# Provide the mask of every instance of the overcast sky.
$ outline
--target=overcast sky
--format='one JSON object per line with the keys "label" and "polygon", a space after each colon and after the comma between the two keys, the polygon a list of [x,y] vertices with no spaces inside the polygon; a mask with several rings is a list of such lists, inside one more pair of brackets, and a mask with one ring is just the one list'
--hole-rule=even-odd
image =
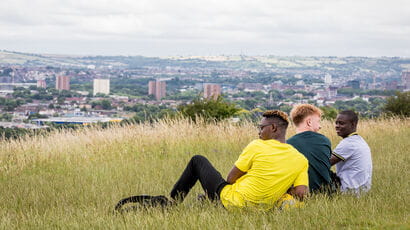
{"label": "overcast sky", "polygon": [[140,55],[149,56],[198,55],[264,55],[343,56],[399,56],[410,57],[410,0],[250,0],[89,0],[0,0],[0,49],[25,52],[63,54],[96,55]]}

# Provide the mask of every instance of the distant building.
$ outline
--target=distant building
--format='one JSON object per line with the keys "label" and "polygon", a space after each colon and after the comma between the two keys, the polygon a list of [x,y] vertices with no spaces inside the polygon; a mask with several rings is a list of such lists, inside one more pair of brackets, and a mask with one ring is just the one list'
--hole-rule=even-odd
{"label": "distant building", "polygon": [[40,88],[46,88],[46,81],[43,79],[39,80],[37,80],[37,87]]}
{"label": "distant building", "polygon": [[271,84],[271,88],[274,90],[280,90],[282,88],[283,82],[279,80],[277,81],[276,81]]}
{"label": "distant building", "polygon": [[109,95],[110,91],[110,80],[108,79],[94,79],[93,82],[93,95],[97,95],[95,94],[100,93],[104,94]]}
{"label": "distant building", "polygon": [[401,82],[404,88],[404,90],[409,90],[410,88],[410,70],[406,70],[408,71],[403,71],[402,73],[402,77],[401,81],[403,82]]}
{"label": "distant building", "polygon": [[327,88],[328,96],[328,98],[332,98],[337,96],[337,89],[339,88],[335,87],[329,86],[331,87]]}
{"label": "distant building", "polygon": [[216,99],[221,95],[221,86],[219,84],[215,84],[207,83],[208,84],[204,84],[204,98],[209,99],[211,98]]}
{"label": "distant building", "polygon": [[42,125],[46,123],[65,124],[81,124],[85,126],[90,124],[102,122],[102,123],[109,122],[120,122],[124,119],[120,118],[100,117],[88,117],[78,116],[75,116],[71,117],[57,117],[42,119],[35,119],[31,120],[34,122],[38,125]]}
{"label": "distant building", "polygon": [[239,83],[237,86],[237,88],[243,90],[247,92],[262,91],[264,90],[263,84],[259,83]]}
{"label": "distant building", "polygon": [[317,89],[316,94],[314,97],[315,100],[324,99],[328,97],[328,92],[325,90],[318,90]]}
{"label": "distant building", "polygon": [[358,80],[352,80],[347,82],[347,86],[354,89],[360,89],[360,81]]}
{"label": "distant building", "polygon": [[388,90],[397,90],[398,88],[398,82],[396,81],[388,81],[390,82],[386,82],[385,85],[385,89]]}
{"label": "distant building", "polygon": [[56,81],[56,89],[59,90],[70,90],[70,78],[67,76],[57,76]]}
{"label": "distant building", "polygon": [[296,86],[305,86],[305,82],[303,80],[299,80],[296,82]]}
{"label": "distant building", "polygon": [[375,74],[372,78],[372,82],[368,85],[368,89],[376,89],[376,77]]}
{"label": "distant building", "polygon": [[324,78],[324,83],[327,85],[331,85],[332,83],[332,75],[328,74],[326,74]]}
{"label": "distant building", "polygon": [[150,95],[154,95],[157,101],[158,100],[162,100],[160,99],[166,96],[166,81],[157,80],[155,81],[149,81],[148,88],[148,94]]}
{"label": "distant building", "polygon": [[148,95],[155,95],[156,83],[156,81],[149,81],[148,88]]}

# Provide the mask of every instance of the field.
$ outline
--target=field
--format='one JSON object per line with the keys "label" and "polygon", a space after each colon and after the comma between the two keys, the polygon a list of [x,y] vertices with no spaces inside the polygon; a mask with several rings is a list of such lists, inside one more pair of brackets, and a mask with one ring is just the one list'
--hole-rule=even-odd
{"label": "field", "polygon": [[[186,121],[163,121],[150,125],[132,125],[125,127],[112,127],[107,129],[93,128],[74,131],[60,131],[47,136],[39,136],[13,141],[0,141],[0,229],[409,229],[409,197],[410,193],[409,178],[410,120],[384,119],[361,121],[358,132],[366,139],[372,150],[373,162],[373,186],[370,193],[360,198],[344,195],[340,195],[330,198],[323,196],[311,196],[303,208],[284,211],[272,210],[267,212],[247,210],[229,212],[220,206],[207,202],[198,202],[195,196],[202,191],[198,183],[182,205],[163,210],[159,208],[137,211],[123,215],[113,214],[112,210],[117,201],[124,197],[140,194],[167,195],[192,155],[198,154],[205,155],[223,175],[227,174],[243,148],[253,139],[257,138],[257,131],[254,125],[249,123],[238,125],[226,123],[206,125],[202,123],[196,124]],[[331,139],[334,148],[340,140],[335,133],[332,122],[323,122],[322,133]],[[294,134],[293,127],[289,127],[288,137]]]}

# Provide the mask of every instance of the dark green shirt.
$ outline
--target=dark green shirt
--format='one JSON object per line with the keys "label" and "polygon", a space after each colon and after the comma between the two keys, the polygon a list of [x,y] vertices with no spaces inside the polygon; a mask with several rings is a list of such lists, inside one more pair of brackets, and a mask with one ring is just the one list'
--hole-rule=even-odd
{"label": "dark green shirt", "polygon": [[295,135],[287,140],[287,143],[293,146],[307,158],[309,162],[309,167],[308,171],[310,192],[319,190],[323,186],[330,184],[330,173],[329,173],[331,165],[329,160],[331,156],[331,144],[329,139],[323,135],[315,132],[310,131],[306,131]]}

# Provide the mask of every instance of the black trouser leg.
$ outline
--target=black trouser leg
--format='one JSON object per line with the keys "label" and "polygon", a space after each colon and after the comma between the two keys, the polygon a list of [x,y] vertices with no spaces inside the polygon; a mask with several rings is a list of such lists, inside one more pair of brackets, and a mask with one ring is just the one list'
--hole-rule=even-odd
{"label": "black trouser leg", "polygon": [[171,198],[178,200],[182,202],[196,182],[199,180],[203,188],[209,199],[214,200],[219,198],[219,194],[222,188],[228,183],[223,179],[221,175],[204,156],[196,155],[190,159],[190,161],[179,179],[174,186],[170,194]]}

